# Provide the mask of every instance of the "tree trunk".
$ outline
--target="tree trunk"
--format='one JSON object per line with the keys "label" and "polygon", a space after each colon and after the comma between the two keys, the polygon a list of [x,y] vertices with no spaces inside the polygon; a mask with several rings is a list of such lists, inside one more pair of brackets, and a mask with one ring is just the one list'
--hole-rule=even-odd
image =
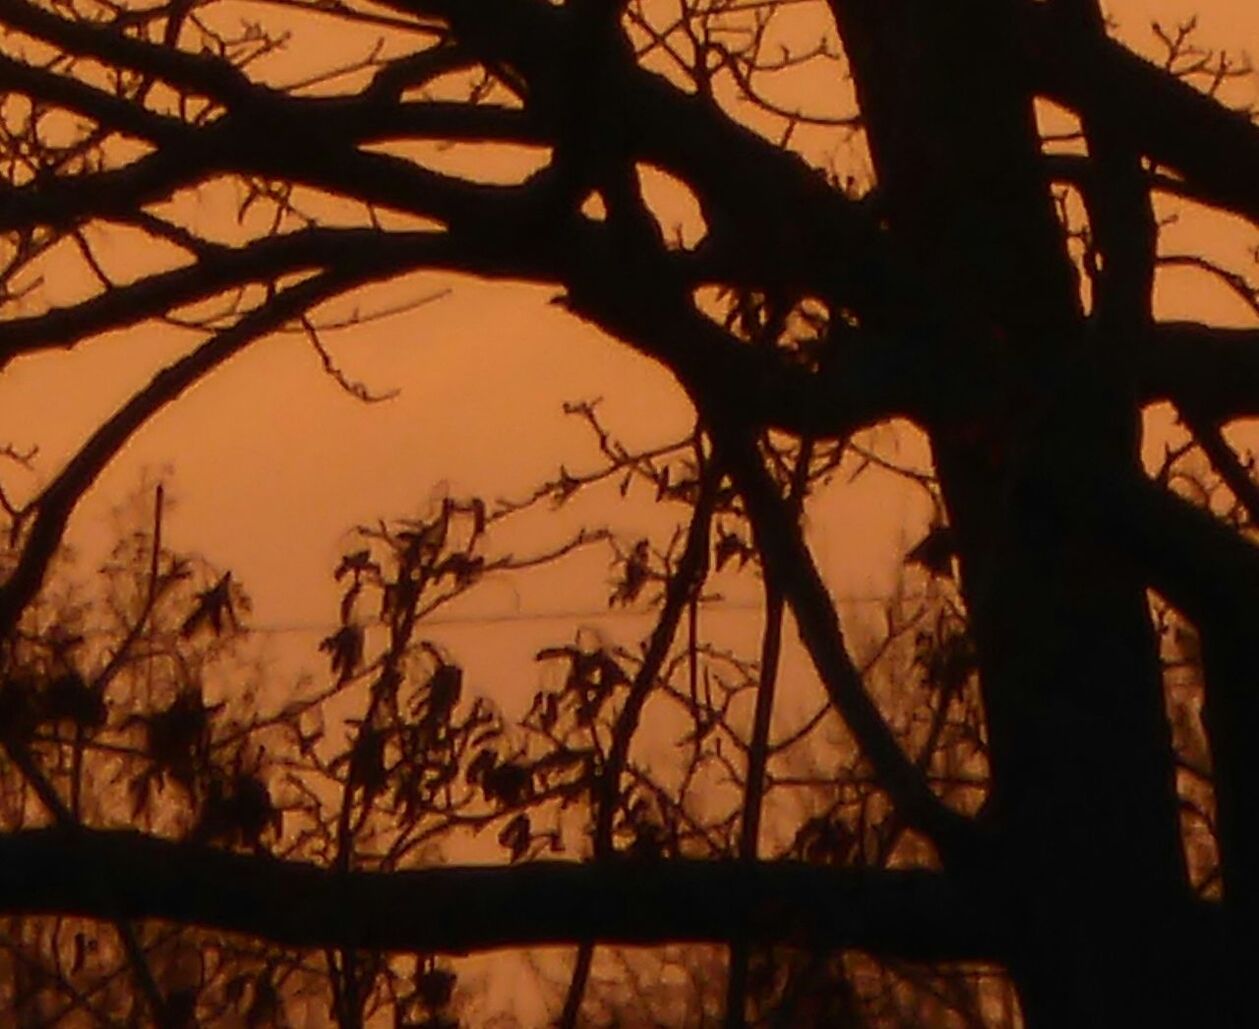
{"label": "tree trunk", "polygon": [[1254,629],[1236,625],[1236,618],[1222,612],[1216,625],[1202,630],[1202,651],[1207,688],[1203,715],[1212,754],[1220,857],[1223,883],[1225,926],[1225,959],[1223,965],[1234,1011],[1241,1012],[1245,994],[1253,987],[1253,957],[1259,950],[1259,813],[1254,806],[1254,798],[1259,797],[1259,764],[1250,748],[1255,744],[1250,729],[1259,724],[1259,676],[1255,669]]}
{"label": "tree trunk", "polygon": [[1004,915],[1017,948],[1010,961],[1030,1026],[1226,1025],[1222,1013],[1204,1010],[1211,963],[1186,930],[1190,899],[1178,822],[1173,760],[1155,638],[1141,572],[1122,561],[1070,513],[1093,502],[1106,483],[1139,473],[1139,410],[1104,356],[1113,341],[1088,339],[1075,278],[1042,172],[1030,90],[1019,65],[1012,5],[998,0],[961,5],[929,0],[832,0],[858,88],[886,214],[909,263],[931,287],[907,326],[949,351],[966,373],[967,393],[943,403],[930,429],[937,469],[960,551],[963,592],[978,647],[994,786],[984,813],[994,846],[974,881]]}

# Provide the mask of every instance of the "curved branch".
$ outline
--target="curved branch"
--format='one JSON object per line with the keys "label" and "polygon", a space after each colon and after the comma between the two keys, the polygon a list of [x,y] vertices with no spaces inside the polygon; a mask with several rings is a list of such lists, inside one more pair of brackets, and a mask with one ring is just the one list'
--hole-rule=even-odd
{"label": "curved branch", "polygon": [[462,267],[457,259],[459,249],[444,232],[385,232],[375,229],[311,228],[265,238],[238,248],[204,243],[205,253],[196,262],[105,291],[85,301],[39,314],[0,322],[0,369],[16,356],[59,347],[70,347],[91,335],[130,326],[247,283],[272,281],[283,275],[330,266],[350,267],[388,254],[398,261],[435,267]]}
{"label": "curved branch", "polygon": [[975,832],[970,820],[950,809],[932,792],[923,773],[903,751],[880,711],[867,693],[861,675],[848,654],[833,601],[813,561],[798,522],[767,473],[753,442],[739,430],[727,424],[713,430],[718,449],[744,501],[767,578],[789,603],[801,637],[833,705],[844,718],[858,746],[905,822],[934,841],[947,867],[967,859],[972,854]]}
{"label": "curved branch", "polygon": [[0,638],[7,637],[39,590],[75,506],[120,449],[156,413],[255,339],[272,331],[311,306],[357,284],[388,274],[389,267],[379,262],[364,262],[351,271],[326,272],[286,289],[157,374],[94,433],[27,509],[34,514],[14,570],[0,587]]}

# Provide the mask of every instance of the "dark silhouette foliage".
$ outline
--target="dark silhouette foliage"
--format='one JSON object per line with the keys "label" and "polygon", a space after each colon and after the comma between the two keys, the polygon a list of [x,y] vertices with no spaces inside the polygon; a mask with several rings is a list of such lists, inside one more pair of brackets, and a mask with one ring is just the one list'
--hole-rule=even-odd
{"label": "dark silhouette foliage", "polygon": [[[6,528],[0,585],[0,1000],[20,1024],[453,1025],[483,1017],[474,954],[534,952],[539,987],[559,1024],[1229,1026],[1250,1022],[1249,956],[1259,951],[1259,668],[1252,653],[1259,588],[1259,484],[1231,425],[1259,414],[1259,329],[1162,317],[1154,285],[1168,269],[1210,277],[1255,316],[1253,270],[1213,251],[1173,252],[1172,218],[1225,213],[1250,235],[1259,216],[1259,128],[1230,91],[1250,69],[1198,43],[1192,27],[1155,26],[1150,57],[1128,48],[1095,0],[830,0],[799,4],[632,0],[299,0],[238,11],[225,3],[0,0],[0,375],[57,348],[126,348],[128,328],[165,323],[195,330],[200,341],[155,373],[55,469],[12,442],[0,460],[43,477],[28,497],[0,489]],[[326,372],[359,401],[382,399],[342,371],[325,345],[328,302],[431,270],[545,285],[570,315],[667,369],[693,404],[694,432],[649,450],[625,446],[592,401],[569,404],[599,456],[515,501],[449,497],[418,516],[364,526],[333,573],[342,601],[318,653],[324,672],[290,688],[266,680],[248,632],[249,599],[231,572],[172,550],[163,532],[164,488],[143,488],[106,564],[84,582],[61,560],[69,522],[106,467],[155,415],[248,346],[286,326],[303,332]],[[509,718],[425,621],[493,575],[525,573],[592,547],[607,548],[609,606],[652,614],[645,638],[626,644],[583,630],[540,649],[533,704]],[[875,631],[844,625],[806,527],[827,484],[877,473],[924,492],[932,514]],[[641,533],[584,529],[530,554],[501,543],[511,522],[594,493],[651,509]],[[708,612],[727,589],[757,591],[758,639],[727,640]],[[793,720],[781,701],[794,630],[817,685],[818,707]],[[295,83],[272,60],[316,24],[343,40]],[[93,234],[106,226],[145,241],[154,264],[118,275]],[[226,185],[238,196],[235,223],[208,228],[189,214],[199,195]],[[454,143],[524,170],[500,182],[442,159]],[[879,443],[890,425],[925,441],[924,462],[899,461]],[[60,304],[46,283],[72,267],[95,285]],[[1161,466],[1141,460],[1158,408],[1168,442]],[[668,207],[686,200],[699,212],[675,228]]]}

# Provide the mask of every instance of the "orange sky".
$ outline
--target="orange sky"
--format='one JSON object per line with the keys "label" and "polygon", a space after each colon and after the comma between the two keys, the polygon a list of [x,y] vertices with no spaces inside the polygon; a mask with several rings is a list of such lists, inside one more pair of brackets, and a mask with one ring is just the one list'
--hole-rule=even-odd
{"label": "orange sky", "polygon": [[[276,635],[271,642],[285,663],[322,664],[313,644],[337,616],[332,569],[354,523],[421,511],[439,491],[515,496],[559,466],[589,467],[595,456],[579,426],[560,412],[563,400],[605,397],[605,418],[633,443],[653,444],[686,430],[688,407],[665,373],[620,345],[602,338],[550,303],[554,290],[481,283],[449,276],[418,276],[390,296],[445,295],[420,309],[328,338],[344,371],[377,390],[401,389],[399,397],[366,407],[335,387],[301,336],[279,336],[256,344],[153,421],[113,464],[72,521],[70,536],[91,564],[107,538],[108,510],[137,486],[144,470],[173,466],[168,542],[199,550],[243,580],[255,600],[255,621],[262,626],[312,626],[309,631]],[[37,473],[47,477],[103,415],[190,340],[162,330],[137,330],[71,352],[18,361],[0,376],[0,442],[41,446]],[[493,616],[561,612],[553,619],[446,625],[436,631],[469,666],[474,689],[489,689],[511,708],[537,688],[532,655],[538,644],[569,639],[577,623],[592,623],[622,635],[647,630],[647,619],[600,614],[607,591],[602,557],[528,588],[497,581],[485,584],[477,611]],[[874,475],[828,493],[811,511],[810,526],[818,558],[837,597],[876,597],[889,590],[899,556],[915,539],[928,512],[920,499]],[[1247,315],[1235,301],[1201,277],[1164,276],[1158,300],[1163,315],[1236,323]],[[1259,42],[1259,4],[1249,0],[1202,5],[1201,40],[1239,52]],[[1242,262],[1254,236],[1223,219],[1190,218],[1166,232],[1165,250],[1209,246]],[[1172,24],[1194,12],[1190,0],[1125,0],[1112,6],[1128,38],[1149,43],[1144,27],[1152,17]],[[339,34],[301,39],[289,51],[293,69],[347,41]],[[753,639],[760,626],[756,612],[740,608],[725,615],[727,630]],[[235,215],[223,198],[207,197],[200,211],[205,224],[229,224]],[[591,514],[632,531],[631,512],[609,509]],[[36,482],[4,467],[5,480],[18,493]],[[1259,101],[1259,78],[1235,92],[1235,99]],[[120,237],[111,256],[121,262],[137,260]],[[50,293],[68,300],[73,283],[51,281]],[[851,159],[853,147],[831,139],[838,160]],[[363,310],[378,310],[386,298],[363,300]],[[840,610],[872,613],[859,602]],[[684,205],[665,217],[685,218]]]}
{"label": "orange sky", "polygon": [[[573,468],[587,467],[593,455],[578,425],[560,412],[561,401],[604,396],[607,420],[635,442],[653,443],[685,429],[688,408],[665,374],[621,345],[606,341],[549,303],[553,290],[480,283],[448,276],[422,276],[391,295],[448,294],[421,309],[328,338],[345,372],[378,390],[401,389],[394,400],[367,407],[345,395],[321,372],[318,360],[300,336],[279,336],[255,345],[152,422],[114,463],[74,519],[71,534],[89,556],[97,551],[107,510],[137,485],[143,469],[174,465],[172,493],[178,503],[168,523],[171,543],[200,549],[215,562],[233,569],[254,595],[256,621],[263,625],[328,624],[335,616],[335,592],[329,573],[353,523],[419,511],[436,491],[514,495],[565,462]],[[78,352],[18,361],[0,379],[0,441],[40,445],[39,473],[47,476],[99,418],[189,339],[154,330],[133,330],[123,339],[92,343]],[[834,491],[811,520],[820,560],[840,596],[886,593],[896,560],[927,514],[920,501],[885,488],[873,477],[852,490]],[[522,596],[502,584],[487,587],[484,611],[597,609],[606,589],[598,561],[569,590]],[[1164,314],[1233,322],[1243,315],[1237,304],[1200,277],[1166,278],[1158,300]],[[1202,42],[1242,52],[1259,39],[1259,3],[1213,3],[1200,19]],[[1168,232],[1165,250],[1208,244],[1241,256],[1251,237],[1220,220],[1188,219]],[[1175,23],[1195,8],[1183,0],[1126,0],[1112,6],[1128,36],[1149,43],[1149,18]],[[326,62],[333,36],[300,39],[283,59],[297,69],[314,54]],[[212,197],[202,202],[204,221],[231,220],[231,208]],[[499,635],[502,650],[524,655],[533,647]],[[449,630],[455,636],[483,640],[475,626]],[[1259,99],[1254,78],[1234,98]],[[630,525],[626,513],[609,512],[613,525]],[[5,469],[6,481],[21,490],[21,477]],[[567,634],[563,625],[547,624],[545,632]],[[53,296],[70,284],[51,282]],[[385,303],[365,300],[364,310]]]}

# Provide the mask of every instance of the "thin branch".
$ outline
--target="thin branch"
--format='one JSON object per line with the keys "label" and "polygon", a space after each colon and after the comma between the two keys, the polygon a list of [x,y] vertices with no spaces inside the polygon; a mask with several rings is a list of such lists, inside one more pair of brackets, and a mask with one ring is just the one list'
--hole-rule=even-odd
{"label": "thin branch", "polygon": [[[614,856],[613,837],[616,814],[620,807],[620,783],[643,708],[673,643],[682,614],[700,589],[708,568],[711,523],[721,472],[714,463],[702,472],[700,491],[691,520],[683,553],[666,589],[664,602],[643,657],[615,723],[609,755],[597,782],[596,821],[594,831],[594,850],[596,859],[608,860]],[[564,1029],[576,1026],[593,959],[594,941],[584,941],[579,948],[559,1023]]]}
{"label": "thin branch", "polygon": [[[751,737],[748,752],[745,790],[740,829],[739,856],[746,861],[757,860],[770,747],[769,733],[780,661],[784,606],[783,592],[774,578],[767,575],[764,581],[765,611],[759,666],[760,671]],[[745,1025],[750,954],[745,946],[734,946],[729,953],[725,1021],[728,1029],[737,1029]],[[798,517],[803,500],[812,454],[812,443],[806,438],[796,456],[787,502]],[[768,564],[762,553],[762,566]]]}
{"label": "thin branch", "polygon": [[362,264],[351,272],[326,272],[276,294],[269,303],[242,316],[231,328],[223,330],[192,352],[158,372],[151,381],[99,427],[27,509],[33,516],[18,563],[0,589],[0,637],[9,635],[40,588],[49,565],[58,548],[69,519],[78,502],[125,443],[156,413],[247,345],[310,307],[356,284],[388,274],[389,266]]}
{"label": "thin branch", "polygon": [[863,756],[869,761],[903,819],[934,842],[947,866],[969,853],[975,836],[970,820],[946,807],[932,792],[923,774],[906,755],[867,691],[846,649],[835,606],[811,556],[799,526],[765,470],[759,454],[741,430],[726,424],[714,432],[719,455],[725,460],[748,511],[757,545],[765,558],[765,575],[775,580],[792,609],[802,639],[831,701],[847,723]]}
{"label": "thin branch", "polygon": [[1193,412],[1178,408],[1179,417],[1189,428],[1192,434],[1224,482],[1245,511],[1253,526],[1259,526],[1259,485],[1256,481],[1251,468],[1247,467],[1224,438],[1218,425],[1209,420],[1198,417]]}

